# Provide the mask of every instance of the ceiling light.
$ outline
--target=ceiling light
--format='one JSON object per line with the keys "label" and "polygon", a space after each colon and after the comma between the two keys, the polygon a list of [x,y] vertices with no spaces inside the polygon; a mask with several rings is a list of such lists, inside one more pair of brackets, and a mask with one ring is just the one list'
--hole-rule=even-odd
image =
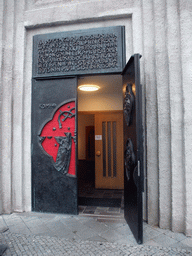
{"label": "ceiling light", "polygon": [[86,84],[88,85],[82,85],[78,87],[80,89],[78,90],[87,91],[95,91],[99,90],[100,87],[96,85]]}

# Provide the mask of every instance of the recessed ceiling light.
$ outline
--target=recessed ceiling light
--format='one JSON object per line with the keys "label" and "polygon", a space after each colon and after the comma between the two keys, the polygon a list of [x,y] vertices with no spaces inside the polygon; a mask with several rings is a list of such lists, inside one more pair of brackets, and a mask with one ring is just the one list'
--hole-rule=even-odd
{"label": "recessed ceiling light", "polygon": [[95,91],[99,90],[100,87],[96,85],[86,84],[88,85],[82,85],[78,87],[79,90],[86,91]]}

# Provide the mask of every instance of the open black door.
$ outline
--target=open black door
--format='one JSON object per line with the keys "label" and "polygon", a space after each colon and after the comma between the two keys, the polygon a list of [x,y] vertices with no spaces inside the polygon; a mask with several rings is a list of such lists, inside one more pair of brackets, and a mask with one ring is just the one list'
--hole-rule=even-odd
{"label": "open black door", "polygon": [[75,78],[58,79],[33,79],[32,82],[32,210],[42,212],[49,212],[75,214],[78,214],[77,189],[76,166],[76,156],[77,140],[76,136],[77,126],[77,107],[77,79]]}
{"label": "open black door", "polygon": [[142,203],[143,181],[143,139],[142,116],[142,90],[140,82],[140,59],[141,55],[135,53],[130,59],[126,65],[122,73],[123,77],[124,105],[124,215],[127,222],[134,236],[139,244],[143,244],[143,213],[142,215],[143,208]]}

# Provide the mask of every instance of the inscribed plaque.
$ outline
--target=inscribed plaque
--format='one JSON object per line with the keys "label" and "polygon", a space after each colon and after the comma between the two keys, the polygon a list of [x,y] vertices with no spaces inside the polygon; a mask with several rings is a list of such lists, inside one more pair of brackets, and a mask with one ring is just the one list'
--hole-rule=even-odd
{"label": "inscribed plaque", "polygon": [[125,64],[124,57],[124,27],[119,26],[117,27],[112,27],[92,29],[58,33],[39,35],[34,36],[33,61],[33,77],[42,77],[71,75],[86,74],[109,73],[117,73],[121,72]]}

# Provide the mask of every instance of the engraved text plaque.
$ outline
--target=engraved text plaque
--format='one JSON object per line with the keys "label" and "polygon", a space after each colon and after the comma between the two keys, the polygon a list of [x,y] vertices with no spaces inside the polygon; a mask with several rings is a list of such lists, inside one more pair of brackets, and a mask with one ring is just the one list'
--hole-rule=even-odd
{"label": "engraved text plaque", "polygon": [[112,73],[121,73],[125,63],[124,55],[124,27],[119,26],[117,27],[98,28],[96,29],[82,30],[49,34],[39,35],[34,36],[33,61],[33,77],[44,77],[65,76],[83,74]]}

